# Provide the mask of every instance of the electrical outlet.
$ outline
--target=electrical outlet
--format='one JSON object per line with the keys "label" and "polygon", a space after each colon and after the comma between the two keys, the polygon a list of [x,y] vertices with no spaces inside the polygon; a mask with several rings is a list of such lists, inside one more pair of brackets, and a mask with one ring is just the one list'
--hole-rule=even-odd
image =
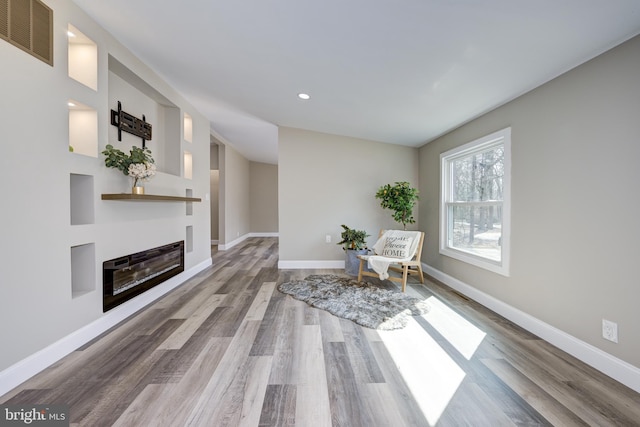
{"label": "electrical outlet", "polygon": [[325,242],[327,243],[331,243],[331,236],[332,235],[328,234],[325,237]]}
{"label": "electrical outlet", "polygon": [[602,318],[602,336],[606,339],[615,343],[618,343],[618,332],[617,323]]}

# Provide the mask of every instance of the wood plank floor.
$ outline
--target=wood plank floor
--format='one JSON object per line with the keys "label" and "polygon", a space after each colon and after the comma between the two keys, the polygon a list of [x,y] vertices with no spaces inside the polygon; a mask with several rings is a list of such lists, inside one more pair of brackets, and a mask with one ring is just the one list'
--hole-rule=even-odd
{"label": "wood plank floor", "polygon": [[228,251],[213,252],[214,265],[140,312],[0,398],[2,404],[69,404],[72,426],[332,426],[640,426],[640,395],[607,377],[492,312],[428,278],[424,287],[414,280],[406,291],[430,302],[429,313],[412,319],[406,328],[398,331],[374,331],[311,307],[277,291],[276,284],[315,273],[343,273],[336,270],[277,270],[278,242],[276,238],[251,238]]}

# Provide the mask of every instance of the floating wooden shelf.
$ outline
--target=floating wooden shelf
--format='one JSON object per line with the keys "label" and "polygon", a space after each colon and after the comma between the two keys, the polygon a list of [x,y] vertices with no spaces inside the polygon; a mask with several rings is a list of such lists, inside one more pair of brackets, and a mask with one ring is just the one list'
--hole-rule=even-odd
{"label": "floating wooden shelf", "polygon": [[135,201],[162,201],[185,202],[201,202],[201,198],[186,197],[170,196],[162,195],[140,194],[135,194],[122,193],[118,194],[102,194],[102,200],[112,200]]}

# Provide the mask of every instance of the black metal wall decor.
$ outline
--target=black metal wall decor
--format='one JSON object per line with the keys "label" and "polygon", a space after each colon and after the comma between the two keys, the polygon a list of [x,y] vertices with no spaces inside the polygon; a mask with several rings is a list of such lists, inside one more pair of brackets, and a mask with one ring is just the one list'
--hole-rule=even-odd
{"label": "black metal wall decor", "polygon": [[145,116],[143,115],[141,120],[130,114],[122,110],[121,103],[122,102],[118,101],[118,111],[111,110],[111,124],[118,128],[118,141],[122,141],[122,131],[141,137],[142,141],[142,148],[145,148],[145,142],[152,139],[152,125],[146,122]]}

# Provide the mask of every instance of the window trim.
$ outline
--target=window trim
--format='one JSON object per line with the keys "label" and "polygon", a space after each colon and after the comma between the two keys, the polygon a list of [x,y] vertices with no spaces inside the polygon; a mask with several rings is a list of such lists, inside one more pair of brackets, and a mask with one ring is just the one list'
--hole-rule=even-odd
{"label": "window trim", "polygon": [[[510,259],[511,221],[511,128],[508,127],[440,154],[440,179],[441,183],[440,200],[440,238],[439,253],[444,255],[505,276],[509,276]],[[504,148],[504,168],[502,212],[503,216],[502,225],[501,261],[495,261],[487,258],[454,248],[448,245],[448,206],[453,178],[450,166],[452,161],[502,144]]]}

